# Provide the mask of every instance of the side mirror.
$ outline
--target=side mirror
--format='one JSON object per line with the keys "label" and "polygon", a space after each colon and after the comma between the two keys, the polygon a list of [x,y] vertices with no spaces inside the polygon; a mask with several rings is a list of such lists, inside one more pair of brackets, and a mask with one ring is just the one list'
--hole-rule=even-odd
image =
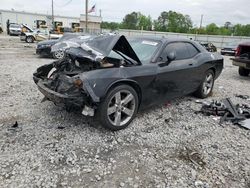
{"label": "side mirror", "polygon": [[168,62],[170,62],[176,59],[176,52],[175,51],[171,51],[167,56]]}

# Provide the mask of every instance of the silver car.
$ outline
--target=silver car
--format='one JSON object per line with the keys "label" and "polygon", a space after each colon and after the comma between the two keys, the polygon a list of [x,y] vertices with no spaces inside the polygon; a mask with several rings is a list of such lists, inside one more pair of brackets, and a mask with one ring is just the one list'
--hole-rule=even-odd
{"label": "silver car", "polygon": [[10,24],[9,27],[9,34],[12,35],[20,35],[21,33],[21,26],[17,24]]}

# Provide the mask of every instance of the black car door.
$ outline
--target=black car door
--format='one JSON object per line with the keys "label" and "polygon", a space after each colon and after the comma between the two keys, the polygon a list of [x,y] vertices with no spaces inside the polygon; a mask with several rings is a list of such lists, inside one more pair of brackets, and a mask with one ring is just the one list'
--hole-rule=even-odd
{"label": "black car door", "polygon": [[[172,42],[166,45],[166,46],[159,58],[158,67],[157,83],[157,87],[159,94],[160,98],[164,100],[171,99],[180,96],[185,95],[194,91],[196,86],[194,82],[197,76],[199,76],[197,71],[196,64],[197,63],[194,57],[200,52],[191,43],[185,42],[181,42]],[[175,58],[171,62],[168,58],[170,53],[174,54]]]}

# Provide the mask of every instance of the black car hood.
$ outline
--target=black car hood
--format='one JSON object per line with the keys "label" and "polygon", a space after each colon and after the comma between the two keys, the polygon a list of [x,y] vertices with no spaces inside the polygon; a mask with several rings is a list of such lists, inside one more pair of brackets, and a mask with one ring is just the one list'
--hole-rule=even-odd
{"label": "black car hood", "polygon": [[80,57],[89,56],[95,57],[94,59],[103,58],[109,56],[112,50],[117,51],[127,56],[135,61],[139,64],[141,64],[141,63],[138,57],[134,51],[125,37],[126,36],[120,35],[105,35],[101,36],[92,36],[88,38],[84,38],[82,41],[79,39],[74,39],[64,41],[60,43],[58,43],[52,47],[52,51],[61,50],[67,50],[67,53],[75,55]]}
{"label": "black car hood", "polygon": [[88,40],[85,44],[96,51],[100,53],[104,56],[108,56],[111,52],[113,49],[113,51],[117,51],[122,53],[134,60],[140,64],[142,64],[141,63],[138,57],[130,45],[125,36],[121,35],[108,35],[104,36],[99,36],[95,38]]}
{"label": "black car hood", "polygon": [[37,45],[53,45],[58,42],[58,38],[57,40],[47,40],[39,42],[38,43]]}

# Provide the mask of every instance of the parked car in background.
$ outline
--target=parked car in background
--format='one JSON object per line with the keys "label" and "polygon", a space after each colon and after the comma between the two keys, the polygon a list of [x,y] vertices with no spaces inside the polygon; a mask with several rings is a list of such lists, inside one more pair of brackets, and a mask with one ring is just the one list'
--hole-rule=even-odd
{"label": "parked car in background", "polygon": [[10,36],[15,35],[17,36],[21,34],[21,26],[18,24],[14,23],[10,23],[9,28],[9,34]]}
{"label": "parked car in background", "polygon": [[62,35],[54,34],[50,34],[49,30],[47,29],[38,29],[31,32],[25,32],[20,36],[20,40],[23,41],[23,40],[27,42],[28,43],[33,43],[35,41],[41,41],[53,39],[58,39],[63,36]]}
{"label": "parked car in background", "polygon": [[44,57],[52,57],[56,59],[63,59],[65,56],[65,51],[59,49],[52,52],[51,47],[52,49],[52,46],[58,43],[60,43],[64,41],[69,40],[75,39],[74,42],[80,41],[84,38],[81,37],[86,37],[86,35],[82,33],[65,33],[60,39],[52,40],[47,40],[39,42],[38,42],[36,50],[36,54],[40,55]]}
{"label": "parked car in background", "polygon": [[210,42],[200,42],[200,43],[207,51],[212,52],[217,52],[217,49],[215,45]]}
{"label": "parked car in background", "polygon": [[[201,98],[205,98],[211,95],[215,81],[222,72],[223,64],[223,57],[217,53],[211,53],[206,50],[198,43],[186,39],[174,38],[140,37],[133,38],[128,41],[125,36],[113,35],[102,35],[104,36],[91,37],[82,44],[65,41],[67,57],[65,59],[41,66],[37,70],[32,76],[39,89],[46,99],[56,104],[65,106],[68,111],[79,111],[86,116],[95,116],[100,122],[105,127],[112,130],[118,130],[126,128],[137,114],[138,110],[178,97],[192,93]],[[52,47],[58,46],[58,49],[62,49],[62,45],[55,45]]]}
{"label": "parked car in background", "polygon": [[239,44],[237,48],[235,58],[231,58],[233,65],[237,66],[239,67],[238,71],[239,75],[244,76],[248,76],[250,72],[250,42],[246,42]]}
{"label": "parked car in background", "polygon": [[232,43],[227,43],[224,45],[223,46],[221,49],[221,55],[228,55],[235,56],[236,50],[238,46],[239,42],[230,42]]}

